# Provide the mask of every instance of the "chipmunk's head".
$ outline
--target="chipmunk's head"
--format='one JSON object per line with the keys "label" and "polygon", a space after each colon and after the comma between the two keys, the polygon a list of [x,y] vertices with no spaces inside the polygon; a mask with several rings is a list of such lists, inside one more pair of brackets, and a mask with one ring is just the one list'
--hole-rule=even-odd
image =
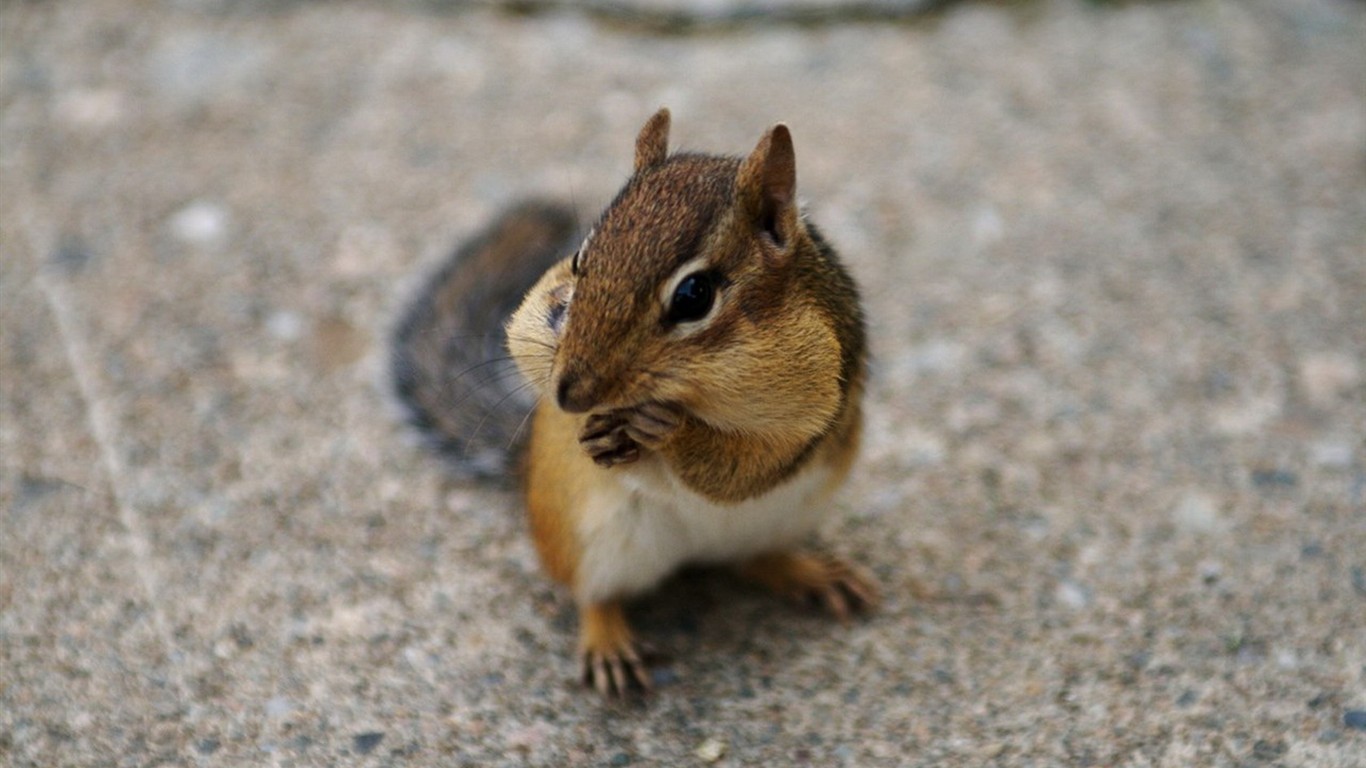
{"label": "chipmunk's head", "polygon": [[636,143],[634,173],[574,254],[551,270],[530,293],[508,327],[512,350],[525,371],[540,373],[545,395],[566,411],[580,413],[658,402],[675,404],[718,428],[759,432],[775,421],[808,422],[822,429],[839,409],[844,355],[820,285],[823,273],[816,243],[800,215],[796,197],[795,157],[790,134],[783,124],[769,130],[746,159],[668,152],[669,112],[662,109],[643,126]]}

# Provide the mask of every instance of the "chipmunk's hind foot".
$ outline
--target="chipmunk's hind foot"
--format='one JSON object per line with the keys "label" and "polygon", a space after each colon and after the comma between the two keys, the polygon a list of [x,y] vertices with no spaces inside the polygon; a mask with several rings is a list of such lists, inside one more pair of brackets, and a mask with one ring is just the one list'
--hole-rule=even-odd
{"label": "chipmunk's hind foot", "polygon": [[880,602],[880,594],[875,579],[863,568],[833,556],[803,552],[784,552],[760,556],[741,565],[739,571],[742,576],[759,584],[782,596],[795,601],[819,606],[842,622],[846,622],[856,613],[864,613],[874,610]]}
{"label": "chipmunk's hind foot", "polygon": [[651,692],[653,685],[646,659],[640,649],[626,620],[623,608],[619,602],[612,601],[590,605],[583,609],[580,636],[581,676],[583,684],[598,691],[604,697],[618,699]]}

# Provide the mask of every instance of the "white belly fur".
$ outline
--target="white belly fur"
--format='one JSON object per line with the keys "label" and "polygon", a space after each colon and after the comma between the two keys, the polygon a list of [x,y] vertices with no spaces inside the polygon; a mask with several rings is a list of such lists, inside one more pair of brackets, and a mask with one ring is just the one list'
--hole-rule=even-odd
{"label": "white belly fur", "polygon": [[762,496],[732,505],[715,504],[686,488],[659,462],[642,462],[634,467],[610,470],[618,481],[588,500],[578,531],[583,548],[576,579],[576,598],[589,603],[647,591],[683,564],[725,562],[792,547],[816,528],[823,514],[832,469],[816,461],[792,478]]}

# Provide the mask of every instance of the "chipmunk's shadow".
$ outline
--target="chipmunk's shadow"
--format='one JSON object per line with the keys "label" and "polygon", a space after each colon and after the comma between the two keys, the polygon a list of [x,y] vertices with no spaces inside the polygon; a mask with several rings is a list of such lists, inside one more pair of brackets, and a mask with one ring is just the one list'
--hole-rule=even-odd
{"label": "chipmunk's shadow", "polygon": [[815,652],[820,637],[840,629],[840,624],[816,608],[793,603],[745,581],[723,567],[687,567],[667,580],[654,591],[628,604],[628,615],[642,643],[652,651],[652,668],[657,688],[684,685],[692,691],[746,697],[771,686],[774,677],[790,666],[792,659]]}

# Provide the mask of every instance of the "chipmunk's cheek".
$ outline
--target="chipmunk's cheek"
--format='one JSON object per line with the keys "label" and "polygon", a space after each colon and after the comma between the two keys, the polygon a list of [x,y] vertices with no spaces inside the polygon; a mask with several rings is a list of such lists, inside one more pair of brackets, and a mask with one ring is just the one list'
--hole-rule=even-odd
{"label": "chipmunk's cheek", "polygon": [[702,384],[698,372],[685,368],[673,368],[660,375],[646,377],[643,388],[648,391],[648,399],[658,402],[671,403],[689,411],[694,411],[703,406],[707,398],[707,387]]}

